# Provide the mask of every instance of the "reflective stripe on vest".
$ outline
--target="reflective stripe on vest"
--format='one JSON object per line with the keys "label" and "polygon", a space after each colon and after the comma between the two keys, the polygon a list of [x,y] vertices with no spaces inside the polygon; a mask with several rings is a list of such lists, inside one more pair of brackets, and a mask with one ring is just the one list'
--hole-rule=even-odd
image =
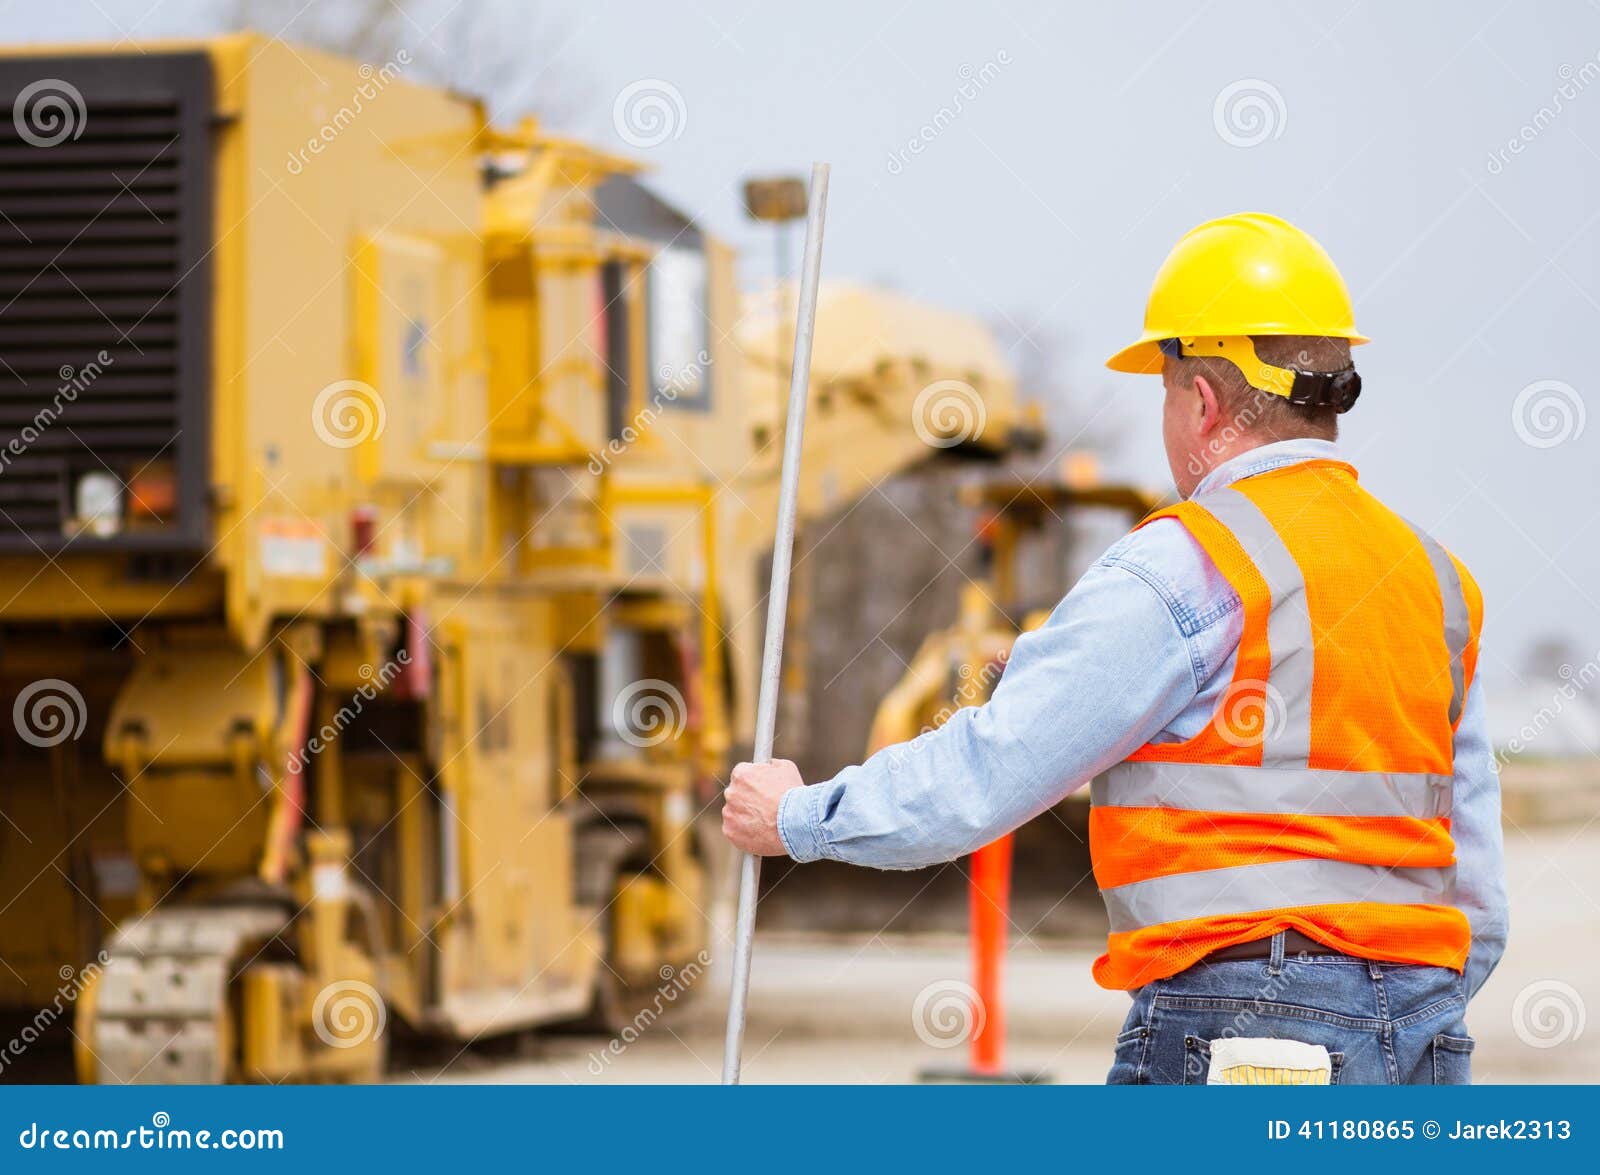
{"label": "reflective stripe on vest", "polygon": [[1464,702],[1464,654],[1470,638],[1470,616],[1464,591],[1455,564],[1445,549],[1419,528],[1407,521],[1426,551],[1438,582],[1444,609],[1445,640],[1449,652],[1452,689],[1449,718],[1452,727],[1458,722]]}
{"label": "reflective stripe on vest", "polygon": [[1451,812],[1452,778],[1441,775],[1244,767],[1231,765],[1125,761],[1092,782],[1091,803],[1104,807],[1167,808],[1201,811],[1376,817],[1406,817],[1424,820],[1446,818]]}
{"label": "reflective stripe on vest", "polygon": [[1306,767],[1311,744],[1311,707],[1314,660],[1312,632],[1302,572],[1270,522],[1252,501],[1236,490],[1227,487],[1196,500],[1231,532],[1263,577],[1271,597],[1267,636],[1270,655],[1269,685],[1283,703],[1282,721],[1269,721],[1263,734],[1262,765],[1268,767]]}
{"label": "reflective stripe on vest", "polygon": [[1113,934],[1157,924],[1283,908],[1355,903],[1451,905],[1454,900],[1454,868],[1395,868],[1316,858],[1307,858],[1175,874],[1102,890]]}

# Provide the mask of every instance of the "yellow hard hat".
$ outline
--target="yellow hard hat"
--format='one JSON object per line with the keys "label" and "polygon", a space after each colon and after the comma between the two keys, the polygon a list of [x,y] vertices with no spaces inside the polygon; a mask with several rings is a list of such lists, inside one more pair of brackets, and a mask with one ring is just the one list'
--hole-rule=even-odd
{"label": "yellow hard hat", "polygon": [[1157,274],[1147,304],[1143,334],[1138,341],[1114,354],[1106,363],[1110,369],[1133,373],[1160,373],[1163,363],[1162,340],[1259,335],[1296,335],[1348,339],[1353,345],[1369,341],[1356,331],[1350,298],[1342,277],[1324,249],[1311,236],[1281,218],[1262,213],[1241,213],[1205,222],[1187,233],[1171,251]]}

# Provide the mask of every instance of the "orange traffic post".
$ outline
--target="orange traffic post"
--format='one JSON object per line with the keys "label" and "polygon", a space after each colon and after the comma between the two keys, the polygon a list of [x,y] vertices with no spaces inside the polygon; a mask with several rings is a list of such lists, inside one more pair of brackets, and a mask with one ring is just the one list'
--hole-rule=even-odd
{"label": "orange traffic post", "polygon": [[964,1069],[926,1069],[920,1074],[923,1081],[948,1082],[1039,1084],[1049,1081],[1047,1074],[1008,1071],[1005,1066],[1006,1021],[1004,991],[1004,965],[1007,946],[1013,847],[1013,834],[1007,834],[975,851],[969,859],[969,937],[972,965],[969,1049],[969,1065]]}
{"label": "orange traffic post", "polygon": [[972,853],[969,874],[969,932],[973,974],[974,1004],[971,1017],[970,1064],[974,1076],[992,1081],[1002,1075],[1005,1045],[1004,974],[1013,836],[1007,834]]}

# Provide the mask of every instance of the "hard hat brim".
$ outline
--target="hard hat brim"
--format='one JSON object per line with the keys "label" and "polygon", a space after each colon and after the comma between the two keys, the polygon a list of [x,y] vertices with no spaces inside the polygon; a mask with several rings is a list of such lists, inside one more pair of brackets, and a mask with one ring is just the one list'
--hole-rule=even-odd
{"label": "hard hat brim", "polygon": [[1135,374],[1159,374],[1162,370],[1164,357],[1159,347],[1159,339],[1145,338],[1118,351],[1106,361],[1106,366],[1111,370]]}

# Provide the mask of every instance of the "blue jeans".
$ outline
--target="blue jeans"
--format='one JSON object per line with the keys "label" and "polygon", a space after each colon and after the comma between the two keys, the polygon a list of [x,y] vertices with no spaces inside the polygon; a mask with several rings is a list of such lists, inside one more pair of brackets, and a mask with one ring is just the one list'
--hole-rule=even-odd
{"label": "blue jeans", "polygon": [[1337,954],[1284,955],[1282,935],[1276,935],[1271,958],[1198,964],[1177,975],[1148,984],[1134,992],[1134,1003],[1118,1040],[1108,1084],[1206,1084],[1212,1041],[1229,1038],[1282,1037],[1327,1047],[1332,1059],[1333,1084],[1470,1084],[1472,1041],[1463,1022],[1466,1000],[1458,972],[1444,968],[1368,961]]}

